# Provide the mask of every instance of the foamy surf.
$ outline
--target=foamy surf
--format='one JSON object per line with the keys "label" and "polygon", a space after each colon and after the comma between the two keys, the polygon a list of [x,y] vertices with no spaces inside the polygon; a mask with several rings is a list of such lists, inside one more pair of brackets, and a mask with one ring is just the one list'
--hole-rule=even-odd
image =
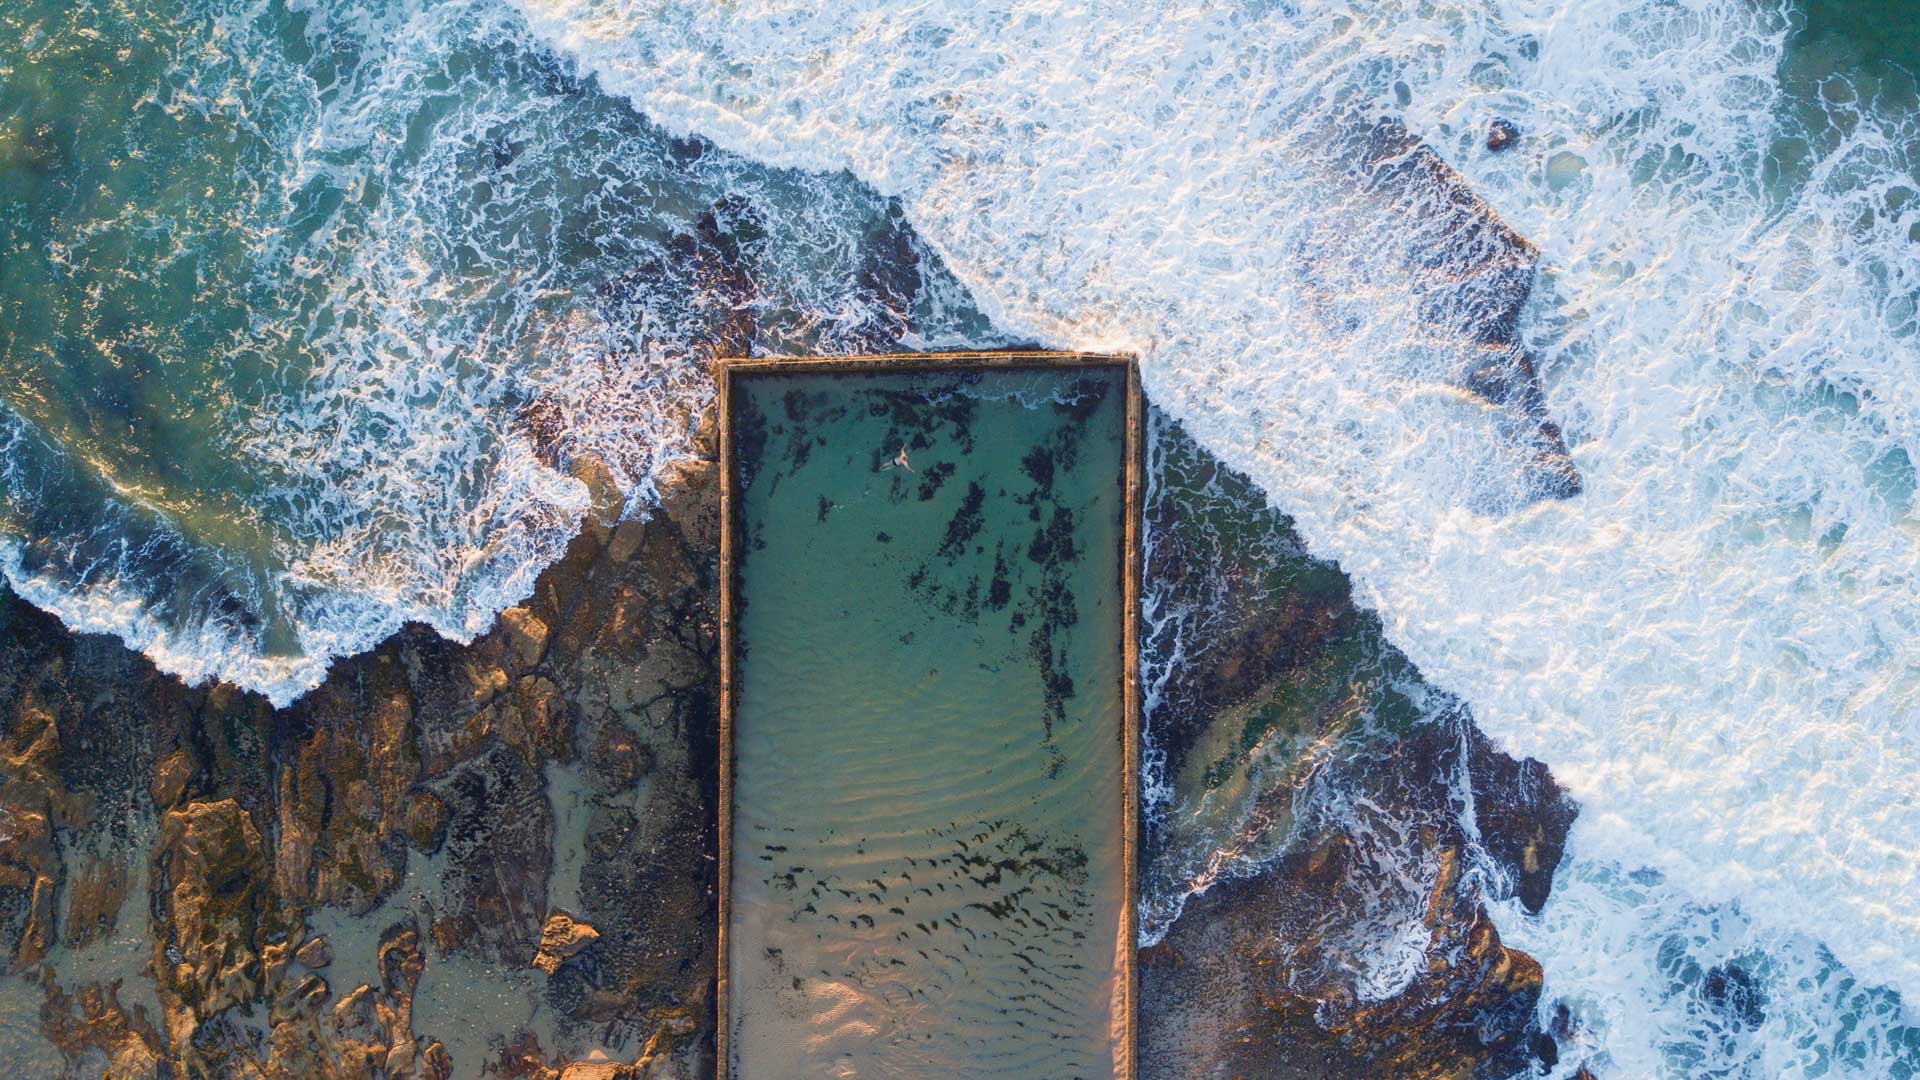
{"label": "foamy surf", "polygon": [[[724,327],[746,321],[771,345],[832,348],[888,314],[858,283],[874,262],[873,237],[889,237],[909,260],[918,252],[886,201],[852,180],[784,172],[662,132],[529,35],[518,12],[492,0],[296,4],[286,13],[215,0],[132,15],[87,4],[10,7],[9,102],[24,118],[0,134],[0,151],[28,161],[8,177],[44,187],[5,195],[21,212],[1,303],[16,313],[0,363],[0,572],[14,590],[78,630],[114,634],[187,682],[224,679],[284,705],[322,680],[332,659],[367,649],[411,621],[463,642],[482,632],[567,548],[594,496],[584,476],[612,491],[618,513],[645,514],[659,468],[687,451],[697,413],[713,392],[705,368]],[[941,286],[920,297],[927,343],[980,320]],[[714,287],[715,272],[745,282],[732,292]]]}
{"label": "foamy surf", "polygon": [[[1810,111],[1780,88],[1787,16],[1739,4],[1266,5],[1202,10],[1130,3],[1045,12],[1019,5],[903,9],[881,3],[678,6],[602,0],[521,0],[534,27],[663,124],[779,165],[852,172],[892,196],[1002,327],[1062,345],[1140,348],[1148,394],[1292,514],[1313,551],[1339,559],[1427,677],[1470,701],[1480,723],[1510,750],[1543,758],[1586,806],[1576,843],[1588,858],[1653,871],[1707,902],[1735,901],[1757,925],[1812,930],[1861,978],[1920,995],[1920,811],[1912,784],[1920,674],[1912,456],[1920,398],[1911,367],[1915,331],[1911,117],[1875,111],[1834,80]],[[1453,385],[1457,348],[1418,307],[1426,273],[1464,270],[1443,248],[1422,268],[1374,193],[1353,184],[1347,131],[1381,114],[1403,116],[1544,252],[1545,275],[1522,329],[1587,490],[1569,503],[1514,499],[1515,439],[1497,411]],[[1493,157],[1477,144],[1496,115],[1527,133],[1518,151]]]}
{"label": "foamy surf", "polygon": [[[878,316],[853,289],[893,196],[1003,330],[1066,345],[1140,348],[1149,392],[1212,451],[1258,480],[1318,553],[1341,560],[1407,653],[1511,750],[1541,756],[1586,804],[1557,900],[1539,920],[1501,919],[1632,1073],[1886,1074],[1916,1052],[1897,999],[1847,983],[1920,991],[1920,811],[1914,797],[1918,533],[1914,516],[1916,141],[1910,90],[1795,65],[1782,11],[1739,4],[1263,4],[1196,10],[1133,4],[1075,9],[644,5],[617,0],[293,5],[287,28],[238,3],[198,3],[185,15],[156,114],[213,128],[219,205],[199,195],[54,238],[60,269],[87,277],[90,236],[159,239],[150,264],[214,267],[180,311],[238,310],[224,337],[179,349],[164,321],[111,328],[161,355],[212,358],[218,379],[190,411],[235,493],[158,483],[47,416],[9,411],[0,569],[18,591],[82,629],[114,632],[188,679],[225,678],[284,702],[409,619],[461,640],[481,631],[564,547],[588,501],[572,463],[600,460],[633,514],[707,391],[696,358],[712,325],[677,246],[713,207],[744,199],[768,237],[753,256],[754,313],[768,347],[835,348]],[[1499,363],[1535,356],[1543,395],[1536,403],[1482,392],[1475,286],[1490,253],[1358,168],[1381,115],[1402,118],[1540,249],[1540,282]],[[1695,986],[1731,963],[1772,1002],[1731,1044],[1702,1043]],[[918,344],[982,344],[993,333],[955,282],[935,276]],[[1563,430],[1585,491],[1571,502],[1541,501],[1539,412]],[[1494,115],[1516,122],[1523,141],[1501,156],[1479,147]],[[1833,1050],[1846,1036],[1876,1039],[1893,1057]]]}

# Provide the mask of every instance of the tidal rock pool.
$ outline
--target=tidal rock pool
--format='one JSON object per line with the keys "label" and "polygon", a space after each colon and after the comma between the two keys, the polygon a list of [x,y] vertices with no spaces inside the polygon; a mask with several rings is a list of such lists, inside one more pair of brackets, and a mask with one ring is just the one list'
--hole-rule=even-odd
{"label": "tidal rock pool", "polygon": [[1128,1062],[1130,919],[1126,748],[1127,370],[1118,365],[1060,367],[765,369],[733,375],[733,768],[725,1051],[729,1074],[743,1080],[798,1076],[1067,1078],[1124,1076]]}

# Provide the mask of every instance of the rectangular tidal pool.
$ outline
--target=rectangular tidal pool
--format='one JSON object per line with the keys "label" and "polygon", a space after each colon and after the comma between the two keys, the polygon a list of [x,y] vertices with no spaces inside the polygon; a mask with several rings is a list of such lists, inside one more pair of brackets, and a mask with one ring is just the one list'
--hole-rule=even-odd
{"label": "rectangular tidal pool", "polygon": [[1055,365],[739,365],[728,375],[729,663],[730,826],[725,831],[723,1065],[736,1080],[818,1077],[1116,1078],[1129,1075],[1131,1054],[1130,533],[1130,370],[1121,362]]}

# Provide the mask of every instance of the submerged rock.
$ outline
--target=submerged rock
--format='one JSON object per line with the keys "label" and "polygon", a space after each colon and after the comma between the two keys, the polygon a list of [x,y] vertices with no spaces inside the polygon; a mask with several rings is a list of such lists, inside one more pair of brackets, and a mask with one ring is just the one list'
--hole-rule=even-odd
{"label": "submerged rock", "polygon": [[563,912],[557,912],[549,916],[542,929],[538,948],[532,965],[550,975],[554,974],[563,962],[577,955],[600,938],[599,932],[587,923],[577,921]]}
{"label": "submerged rock", "polygon": [[1534,359],[1517,338],[1520,315],[1534,289],[1538,249],[1506,223],[1444,159],[1396,120],[1381,118],[1348,135],[1353,144],[1351,179],[1385,206],[1395,236],[1406,238],[1381,249],[1411,272],[1409,283],[1419,303],[1419,332],[1428,339],[1432,354],[1457,358],[1450,381],[1497,409],[1503,433],[1518,454],[1517,468],[1523,474],[1513,495],[1523,500],[1570,498],[1583,489],[1560,428],[1549,416]]}
{"label": "submerged rock", "polygon": [[[493,1047],[422,1028],[420,1016],[474,1018],[509,994],[558,1002],[538,1066],[558,1077],[593,1055],[617,1052],[628,1075],[696,1077],[711,1072],[715,923],[717,493],[709,425],[700,436],[707,455],[667,471],[661,510],[645,524],[593,519],[514,616],[466,647],[411,626],[370,653],[338,662],[326,683],[284,711],[229,687],[185,688],[111,640],[71,634],[51,618],[0,590],[0,964],[28,976],[62,944],[91,949],[87,982],[72,983],[58,966],[44,976],[40,1029],[57,1052],[117,1077],[464,1078],[479,1075]],[[516,983],[540,951],[551,910],[564,904],[582,920],[544,955],[560,958],[553,979]],[[481,1022],[509,1043],[528,1009]],[[147,943],[121,956],[100,951],[131,934]],[[447,962],[464,974],[447,980],[426,977]]]}
{"label": "submerged rock", "polygon": [[1172,799],[1165,809],[1149,804],[1142,852],[1143,926],[1160,941],[1140,953],[1141,1076],[1380,1078],[1524,1075],[1552,1042],[1538,1027],[1539,964],[1502,944],[1485,907],[1511,890],[1533,911],[1544,901],[1576,810],[1541,764],[1502,755],[1473,727],[1470,717],[1386,642],[1378,619],[1358,607],[1339,568],[1311,557],[1258,488],[1202,451],[1180,428],[1154,414],[1144,591],[1149,610],[1181,614],[1155,623],[1142,664],[1156,679],[1146,732],[1155,787]]}
{"label": "submerged rock", "polygon": [[1744,968],[1734,962],[1726,962],[1708,971],[1700,986],[1701,997],[1715,1011],[1736,1028],[1756,1029],[1766,1020],[1766,996],[1759,984]]}
{"label": "submerged rock", "polygon": [[905,222],[904,212],[897,200],[889,204],[887,217],[867,240],[864,259],[856,283],[855,295],[863,313],[849,334],[849,351],[883,353],[902,350],[905,340],[917,329],[915,312],[922,292],[927,287],[920,242]]}

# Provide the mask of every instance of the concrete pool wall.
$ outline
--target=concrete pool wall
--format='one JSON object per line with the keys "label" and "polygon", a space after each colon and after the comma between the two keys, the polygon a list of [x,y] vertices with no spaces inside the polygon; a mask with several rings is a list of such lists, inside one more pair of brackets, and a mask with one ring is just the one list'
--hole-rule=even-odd
{"label": "concrete pool wall", "polygon": [[[742,514],[746,484],[741,481],[737,422],[742,406],[742,380],[765,376],[942,376],[978,372],[983,380],[1025,370],[1044,373],[1105,372],[1123,380],[1123,449],[1119,458],[1121,499],[1120,550],[1112,555],[1119,577],[1118,731],[1117,808],[1118,866],[1094,869],[1112,871],[1120,889],[1118,925],[1110,939],[1114,955],[1096,962],[1113,972],[1112,994],[1102,1024],[1114,1076],[1130,1079],[1135,1075],[1135,930],[1139,693],[1137,673],[1140,557],[1138,538],[1143,414],[1137,368],[1129,357],[1077,353],[981,352],[816,358],[762,358],[726,361],[719,371],[721,432],[722,504],[720,779],[718,1054],[719,1076],[766,1080],[740,1065],[741,1048],[736,1044],[741,1017],[735,969],[761,958],[733,955],[740,944],[734,904],[738,890],[735,816],[739,806],[736,722],[740,688],[740,618],[747,598],[740,595],[745,551]],[[832,503],[821,497],[820,520],[825,523]],[[1001,988],[1016,996],[1023,988],[1015,985]]]}

